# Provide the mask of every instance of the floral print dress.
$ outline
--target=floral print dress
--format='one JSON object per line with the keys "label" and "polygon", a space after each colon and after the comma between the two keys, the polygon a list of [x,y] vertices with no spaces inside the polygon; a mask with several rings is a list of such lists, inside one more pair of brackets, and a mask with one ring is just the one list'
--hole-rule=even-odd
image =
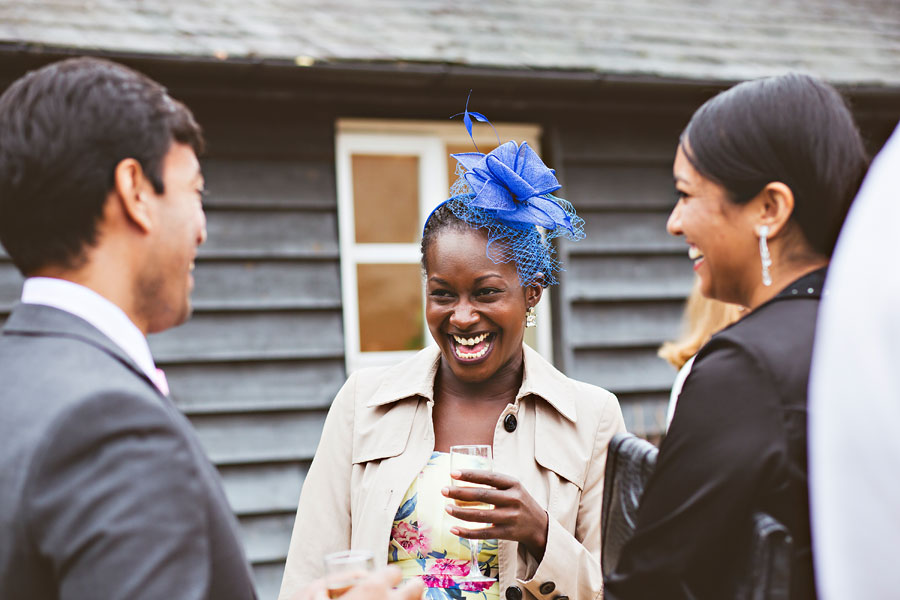
{"label": "floral print dress", "polygon": [[449,485],[450,457],[448,453],[434,452],[426,465],[410,486],[395,516],[388,553],[388,562],[402,568],[404,580],[420,576],[426,585],[425,600],[499,600],[497,540],[482,540],[478,558],[482,574],[496,579],[492,582],[460,582],[459,579],[468,575],[470,563],[468,541],[451,534],[449,530],[453,526],[465,526],[464,522],[446,513],[445,506],[450,501],[441,494],[441,489]]}

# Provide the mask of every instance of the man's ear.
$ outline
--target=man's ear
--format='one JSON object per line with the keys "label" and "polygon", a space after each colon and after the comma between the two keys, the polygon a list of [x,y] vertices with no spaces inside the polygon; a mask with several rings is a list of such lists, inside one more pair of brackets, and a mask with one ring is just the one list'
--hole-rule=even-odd
{"label": "man's ear", "polygon": [[795,199],[791,188],[783,182],[769,182],[751,202],[757,205],[756,216],[756,234],[763,225],[768,226],[769,237],[773,238],[778,236],[784,229],[793,214]]}
{"label": "man's ear", "polygon": [[128,221],[144,233],[149,233],[152,229],[152,218],[147,196],[152,187],[147,179],[139,162],[132,158],[126,158],[118,163],[114,171],[114,180],[113,201],[119,202],[123,214]]}

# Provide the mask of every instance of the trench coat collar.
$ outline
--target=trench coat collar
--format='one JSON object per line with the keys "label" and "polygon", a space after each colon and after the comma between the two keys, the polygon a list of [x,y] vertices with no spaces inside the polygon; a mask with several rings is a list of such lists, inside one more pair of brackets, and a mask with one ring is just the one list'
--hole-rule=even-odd
{"label": "trench coat collar", "polygon": [[[384,381],[366,405],[370,408],[389,404],[403,399],[418,396],[427,400],[434,401],[434,383],[441,355],[439,347],[429,346],[411,357],[391,367],[386,371]],[[574,423],[577,417],[575,403],[576,391],[572,389],[572,381],[560,372],[528,345],[523,344],[524,360],[524,371],[523,380],[516,397],[516,402],[529,395],[540,396],[562,416]]]}

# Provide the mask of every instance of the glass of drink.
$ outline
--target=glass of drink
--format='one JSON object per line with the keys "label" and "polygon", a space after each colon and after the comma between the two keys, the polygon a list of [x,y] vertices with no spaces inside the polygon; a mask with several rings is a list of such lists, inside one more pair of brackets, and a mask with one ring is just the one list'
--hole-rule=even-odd
{"label": "glass of drink", "polygon": [[[461,445],[450,447],[450,471],[465,470],[492,470],[492,449],[490,445]],[[494,581],[495,579],[483,575],[479,567],[478,558],[480,547],[480,539],[468,539],[471,560],[469,574],[460,581]],[[456,500],[456,504],[461,507],[488,510],[493,509],[492,505],[480,502],[471,502]],[[460,488],[467,487],[491,487],[484,485],[455,479],[451,479],[451,486]],[[462,526],[469,529],[476,529],[489,527],[491,523],[482,523],[465,521]]]}
{"label": "glass of drink", "polygon": [[362,550],[349,550],[329,554],[324,556],[325,580],[329,598],[337,599],[366,577],[374,570],[374,562],[373,555],[370,551]]}

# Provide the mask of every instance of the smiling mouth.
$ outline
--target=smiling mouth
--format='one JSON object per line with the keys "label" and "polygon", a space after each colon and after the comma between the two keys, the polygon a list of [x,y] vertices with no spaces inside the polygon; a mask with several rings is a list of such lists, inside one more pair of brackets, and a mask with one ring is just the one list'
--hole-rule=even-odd
{"label": "smiling mouth", "polygon": [[697,247],[693,245],[689,247],[688,253],[689,257],[694,263],[695,269],[702,261],[705,255]]}
{"label": "smiling mouth", "polygon": [[491,350],[495,337],[495,333],[484,333],[469,337],[464,337],[450,333],[451,344],[455,357],[462,361],[476,361],[485,357]]}

